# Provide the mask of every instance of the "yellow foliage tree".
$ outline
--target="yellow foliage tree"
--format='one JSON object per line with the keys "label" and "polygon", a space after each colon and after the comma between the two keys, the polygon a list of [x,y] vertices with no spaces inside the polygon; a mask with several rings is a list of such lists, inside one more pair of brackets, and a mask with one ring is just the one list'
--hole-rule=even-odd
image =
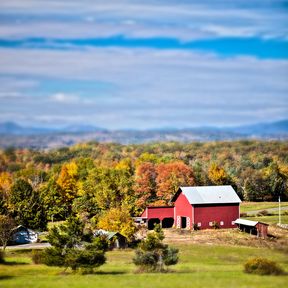
{"label": "yellow foliage tree", "polygon": [[129,239],[131,240],[133,236],[136,231],[136,227],[132,218],[129,213],[128,209],[124,208],[126,207],[123,207],[119,208],[112,208],[103,213],[98,222],[97,227],[101,229],[108,230],[106,231],[118,232],[125,236]]}
{"label": "yellow foliage tree", "polygon": [[229,177],[225,170],[221,167],[215,163],[213,162],[210,166],[208,170],[208,176],[211,182],[216,185],[224,185],[229,183]]}
{"label": "yellow foliage tree", "polygon": [[61,189],[62,194],[64,198],[68,201],[70,201],[74,199],[77,195],[77,194],[81,194],[81,188],[82,186],[80,182],[78,182],[78,167],[76,163],[75,162],[71,162],[71,163],[64,164],[61,169],[61,171],[57,181],[57,183]]}
{"label": "yellow foliage tree", "polygon": [[10,174],[6,172],[2,172],[1,174],[0,172],[0,192],[1,192],[5,195],[3,196],[8,196],[8,194],[12,184],[12,178]]}

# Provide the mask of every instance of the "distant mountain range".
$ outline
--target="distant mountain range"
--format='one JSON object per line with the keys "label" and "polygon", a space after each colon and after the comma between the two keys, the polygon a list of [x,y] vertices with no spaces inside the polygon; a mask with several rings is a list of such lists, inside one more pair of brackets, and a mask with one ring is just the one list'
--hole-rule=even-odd
{"label": "distant mountain range", "polygon": [[271,123],[262,123],[251,125],[225,128],[213,127],[204,127],[181,129],[176,129],[170,128],[150,130],[120,130],[112,131],[97,127],[86,125],[78,125],[61,128],[25,127],[13,122],[0,123],[0,147],[6,147],[10,146],[46,149],[72,145],[77,143],[90,141],[107,142],[116,142],[125,144],[132,143],[139,143],[167,141],[178,141],[182,142],[201,141],[201,142],[208,141],[234,140],[245,139],[282,140],[288,140],[288,119]]}
{"label": "distant mountain range", "polygon": [[0,123],[0,135],[33,135],[57,133],[82,133],[100,131],[106,131],[106,129],[104,129],[96,127],[89,125],[76,125],[72,126],[72,125],[64,127],[65,128],[57,128],[35,127],[25,127],[13,122],[3,122],[5,123]]}

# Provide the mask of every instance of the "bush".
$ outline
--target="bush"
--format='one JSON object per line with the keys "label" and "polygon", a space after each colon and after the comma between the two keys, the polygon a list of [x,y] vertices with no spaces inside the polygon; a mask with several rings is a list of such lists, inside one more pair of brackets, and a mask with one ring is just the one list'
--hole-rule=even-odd
{"label": "bush", "polygon": [[248,216],[247,213],[243,212],[241,213],[240,214],[240,218],[243,217],[247,217]]}
{"label": "bush", "polygon": [[220,229],[220,225],[217,221],[213,221],[212,224],[212,228],[215,229]]}
{"label": "bush", "polygon": [[39,250],[32,250],[32,262],[35,264],[43,264],[43,251]]}
{"label": "bush", "polygon": [[194,223],[193,226],[193,230],[196,231],[200,230],[200,229],[197,224],[198,223]]}
{"label": "bush", "polygon": [[252,274],[263,275],[279,275],[284,274],[284,271],[278,266],[276,262],[263,258],[255,258],[248,260],[244,265],[244,272]]}
{"label": "bush", "polygon": [[84,274],[91,273],[93,272],[93,268],[99,267],[99,266],[104,264],[106,260],[105,256],[103,251],[98,251],[86,249],[80,250],[82,249],[70,249],[68,253],[66,254],[65,259],[65,265],[66,267],[70,267],[74,271],[79,269],[80,268],[85,270]]}
{"label": "bush", "polygon": [[169,247],[168,245],[162,243],[164,238],[164,234],[160,226],[156,225],[153,232],[148,234],[146,240],[144,240],[140,243],[139,247],[136,251],[135,257],[133,259],[134,264],[139,267],[139,272],[162,272],[166,271],[165,266],[175,265],[178,261],[178,249]]}
{"label": "bush", "polygon": [[257,214],[257,216],[269,216],[270,215],[268,211],[266,210],[261,210],[263,211],[259,211]]}
{"label": "bush", "polygon": [[48,266],[56,266],[60,267],[64,266],[65,261],[64,260],[64,255],[62,255],[62,249],[61,249],[53,247],[49,248],[46,248],[43,253],[43,259],[42,257],[43,264],[47,265]]}
{"label": "bush", "polygon": [[134,258],[133,257],[133,261],[136,266],[140,266],[140,271],[143,272],[155,271],[157,266],[158,260],[158,256],[154,251],[150,252],[149,251],[145,252],[140,250],[136,250],[136,254]]}

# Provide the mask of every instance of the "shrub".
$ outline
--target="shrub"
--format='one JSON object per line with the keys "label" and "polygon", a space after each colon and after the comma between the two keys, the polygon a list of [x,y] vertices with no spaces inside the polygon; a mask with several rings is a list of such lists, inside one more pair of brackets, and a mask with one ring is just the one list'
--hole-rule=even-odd
{"label": "shrub", "polygon": [[243,212],[241,214],[240,212],[240,217],[247,217],[247,213]]}
{"label": "shrub", "polygon": [[60,267],[64,266],[65,261],[64,255],[62,255],[62,249],[53,247],[49,247],[51,248],[46,248],[43,253],[43,259],[42,257],[43,264],[47,265],[48,266],[56,266]]}
{"label": "shrub", "polygon": [[248,260],[244,265],[244,272],[252,274],[265,275],[280,275],[284,273],[284,271],[278,266],[276,262],[263,258],[255,258]]}
{"label": "shrub", "polygon": [[213,221],[212,224],[212,228],[215,229],[220,229],[220,225],[217,221]]}
{"label": "shrub", "polygon": [[32,262],[35,264],[42,264],[43,262],[43,251],[39,250],[32,250]]}
{"label": "shrub", "polygon": [[269,216],[270,215],[268,211],[266,210],[261,210],[263,211],[259,211],[257,214],[257,216]]}
{"label": "shrub", "polygon": [[200,230],[200,229],[197,224],[198,223],[194,223],[193,226],[193,230],[196,231]]}
{"label": "shrub", "polygon": [[134,264],[139,266],[139,272],[161,272],[165,271],[165,266],[175,265],[178,261],[178,249],[169,247],[168,245],[161,243],[164,238],[164,234],[160,226],[156,225],[153,233],[148,233],[146,240],[142,241],[139,246],[139,249],[136,250],[136,254],[133,260]]}

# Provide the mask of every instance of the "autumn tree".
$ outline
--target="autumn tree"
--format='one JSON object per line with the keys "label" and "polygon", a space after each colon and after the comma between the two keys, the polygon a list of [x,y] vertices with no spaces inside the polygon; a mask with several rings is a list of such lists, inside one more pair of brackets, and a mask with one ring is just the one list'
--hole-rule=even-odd
{"label": "autumn tree", "polygon": [[96,203],[99,208],[103,210],[106,210],[113,207],[117,207],[123,204],[127,205],[132,211],[134,207],[134,198],[132,188],[132,180],[128,171],[122,169],[104,168],[96,168],[91,170],[87,179],[83,187],[84,193],[91,195],[95,198]]}
{"label": "autumn tree", "polygon": [[208,170],[208,176],[213,185],[226,185],[231,184],[231,181],[229,176],[226,172],[225,169],[213,162],[209,167]]}
{"label": "autumn tree", "polygon": [[61,189],[61,192],[67,203],[72,203],[73,199],[76,197],[79,192],[81,188],[78,182],[77,183],[78,177],[78,167],[76,163],[74,162],[69,162],[71,163],[67,163],[62,166],[60,174],[57,180],[57,183]]}
{"label": "autumn tree", "polygon": [[156,166],[156,171],[157,175],[156,179],[157,191],[157,198],[167,204],[171,198],[177,191],[180,186],[189,186],[194,185],[194,176],[192,168],[182,162],[178,161],[177,162],[165,163],[160,164]]}
{"label": "autumn tree", "polygon": [[146,207],[149,203],[156,201],[156,169],[155,165],[149,162],[147,162],[140,164],[136,169],[135,174],[135,178],[134,191],[137,199],[136,203],[137,207],[142,208]]}
{"label": "autumn tree", "polygon": [[7,212],[7,206],[9,197],[9,193],[11,188],[12,182],[12,178],[10,174],[6,172],[2,172],[1,174],[0,172],[0,214],[6,214]]}
{"label": "autumn tree", "polygon": [[112,208],[109,210],[103,213],[103,214],[99,219],[97,226],[98,228],[103,229],[108,231],[119,232],[126,237],[131,240],[132,239],[135,232],[136,232],[136,228],[133,220],[129,213],[128,209],[124,207],[120,207],[122,208]]}

